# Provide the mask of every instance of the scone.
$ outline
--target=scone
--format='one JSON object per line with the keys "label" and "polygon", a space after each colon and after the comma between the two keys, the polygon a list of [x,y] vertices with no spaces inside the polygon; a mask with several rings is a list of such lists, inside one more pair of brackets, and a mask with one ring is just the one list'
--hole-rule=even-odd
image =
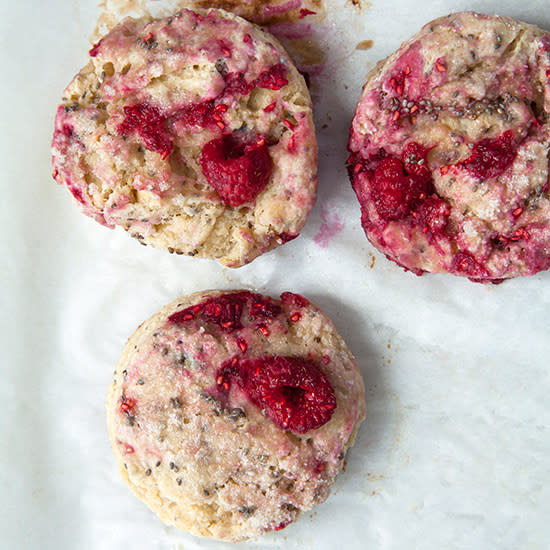
{"label": "scone", "polygon": [[53,142],[53,177],[68,188],[85,213],[108,227],[121,226],[142,243],[180,254],[216,259],[229,267],[237,267],[299,235],[315,200],[317,181],[317,149],[309,92],[301,75],[276,39],[253,24],[221,10],[184,10],[166,19],[125,19],[90,50],[90,61],[67,87],[57,112]]}
{"label": "scone", "polygon": [[108,429],[120,472],[130,489],[167,523],[200,536],[236,541],[286,527],[300,515],[326,499],[365,414],[364,386],[353,356],[327,316],[303,296],[286,292],[278,300],[246,291],[213,291],[191,295],[173,302],[139,327],[126,346],[107,397]]}
{"label": "scone", "polygon": [[550,102],[550,34],[534,26],[508,18],[465,12],[442,17],[428,24],[389,58],[380,62],[368,76],[351,125],[348,168],[352,184],[362,208],[362,225],[371,243],[400,265],[418,274],[425,272],[446,272],[483,282],[496,282],[509,278],[534,274],[550,267],[549,126]]}

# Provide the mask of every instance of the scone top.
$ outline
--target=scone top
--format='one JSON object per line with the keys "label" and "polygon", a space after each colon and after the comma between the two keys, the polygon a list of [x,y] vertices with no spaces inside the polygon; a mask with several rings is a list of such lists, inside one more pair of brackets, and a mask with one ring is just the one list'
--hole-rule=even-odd
{"label": "scone top", "polygon": [[57,114],[53,148],[54,178],[67,186],[87,214],[109,226],[121,225],[141,242],[183,254],[217,258],[231,267],[240,265],[298,235],[313,204],[316,187],[316,146],[309,95],[302,77],[277,41],[254,25],[220,10],[196,11],[185,10],[162,20],[126,19],[90,49],[91,60],[67,88]]}
{"label": "scone top", "polygon": [[[122,475],[134,492],[167,522],[205,537],[238,540],[285,527],[306,510],[325,500],[365,414],[364,389],[355,360],[327,317],[304,297],[284,292],[279,300],[246,291],[222,292],[213,290],[176,301],[140,327],[127,344],[107,400],[110,436]],[[147,498],[152,494],[160,494],[160,499]]]}
{"label": "scone top", "polygon": [[550,90],[550,35],[536,27],[507,18],[465,12],[444,17],[430,23],[369,74],[352,123],[349,144],[351,155],[348,162],[350,177],[362,207],[362,224],[370,241],[396,262],[417,273],[443,271],[486,282],[535,273],[550,266],[550,208],[548,177]]}

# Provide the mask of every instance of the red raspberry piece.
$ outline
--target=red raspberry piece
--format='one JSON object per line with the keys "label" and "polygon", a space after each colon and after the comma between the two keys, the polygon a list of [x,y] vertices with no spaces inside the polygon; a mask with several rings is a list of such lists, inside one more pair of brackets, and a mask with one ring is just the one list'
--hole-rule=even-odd
{"label": "red raspberry piece", "polygon": [[253,87],[275,90],[279,90],[289,83],[286,77],[286,67],[282,64],[276,64],[260,74],[253,83]]}
{"label": "red raspberry piece", "polygon": [[92,57],[96,57],[98,55],[100,46],[102,41],[103,40],[99,40],[96,44],[95,43],[89,51],[89,55]]}
{"label": "red raspberry piece", "polygon": [[437,197],[429,197],[420,203],[417,209],[413,214],[417,223],[421,228],[422,232],[426,233],[428,232],[433,235],[442,235],[447,224],[451,209],[449,204],[443,200]]}
{"label": "red raspberry piece", "polygon": [[255,85],[247,83],[244,77],[244,73],[228,73],[225,78],[225,88],[223,94],[225,96],[245,95],[249,94]]}
{"label": "red raspberry piece", "polygon": [[373,197],[376,209],[381,217],[388,219],[399,219],[404,217],[408,214],[409,209],[405,201],[405,191],[407,183],[402,164],[397,158],[389,157],[382,160],[374,173]]}
{"label": "red raspberry piece", "polygon": [[428,178],[411,175],[405,175],[402,162],[394,157],[387,157],[382,159],[374,172],[373,183],[373,200],[379,215],[386,220],[398,220],[406,217],[411,211],[416,201],[425,198],[431,191],[433,186]]}
{"label": "red raspberry piece", "polygon": [[198,103],[191,104],[180,109],[174,113],[174,119],[183,120],[188,126],[197,126],[203,128],[216,124],[216,120],[212,116],[217,112],[213,100],[209,100]]}
{"label": "red raspberry piece", "polygon": [[471,278],[480,279],[488,276],[488,273],[485,267],[476,260],[470,252],[463,251],[459,251],[453,258],[451,266],[454,271],[464,274]]}
{"label": "red raspberry piece", "polygon": [[233,136],[225,136],[213,140],[205,145],[198,160],[204,175],[208,182],[218,193],[223,203],[235,207],[254,200],[266,186],[270,178],[272,169],[272,163],[267,146],[263,138],[259,138],[256,142],[244,143]]}
{"label": "red raspberry piece", "polygon": [[427,160],[427,156],[428,150],[423,146],[415,142],[409,142],[402,152],[401,158],[405,171],[409,174],[417,177],[430,179],[431,176]]}
{"label": "red raspberry piece", "polygon": [[306,307],[310,302],[305,298],[299,294],[295,293],[287,292],[283,292],[281,295],[281,299],[282,303],[286,305],[288,304],[293,305],[300,308]]}
{"label": "red raspberry piece", "polygon": [[259,299],[254,300],[250,306],[249,311],[249,315],[253,317],[268,318],[273,318],[281,313],[281,307],[270,299],[268,298],[259,297],[259,295],[251,295],[255,297],[258,296]]}
{"label": "red raspberry piece", "polygon": [[273,318],[281,313],[281,307],[269,298],[261,295],[245,291],[241,292],[225,294],[208,299],[199,304],[184,309],[175,313],[168,317],[168,323],[179,324],[196,320],[216,324],[227,331],[231,332],[243,327],[241,320],[244,311],[247,306],[249,317],[260,318]]}
{"label": "red raspberry piece", "polygon": [[170,155],[174,146],[172,138],[164,128],[165,117],[163,116],[158,108],[147,103],[143,103],[124,107],[125,119],[117,128],[118,133],[126,135],[135,131],[142,139],[147,149],[161,154],[163,159]]}
{"label": "red raspberry piece", "polygon": [[279,234],[279,237],[283,243],[286,243],[298,237],[300,235],[296,234],[291,234],[284,232]]}
{"label": "red raspberry piece", "polygon": [[515,158],[517,150],[514,140],[513,131],[509,130],[503,134],[495,138],[487,138],[480,141],[474,145],[471,156],[457,165],[463,167],[476,177],[481,179],[497,177],[508,168]]}
{"label": "red raspberry piece", "polygon": [[290,357],[269,356],[240,361],[233,359],[224,363],[216,376],[217,385],[227,389],[234,380],[248,396],[254,404],[263,409],[269,418],[281,428],[297,433],[304,433],[320,427],[330,420],[336,407],[336,400],[333,386],[327,377],[315,365],[300,358]]}

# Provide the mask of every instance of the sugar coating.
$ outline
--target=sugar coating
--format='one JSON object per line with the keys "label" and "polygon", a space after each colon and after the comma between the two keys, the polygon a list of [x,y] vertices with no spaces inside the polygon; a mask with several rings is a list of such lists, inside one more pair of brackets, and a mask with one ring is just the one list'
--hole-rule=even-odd
{"label": "sugar coating", "polygon": [[[317,180],[317,149],[309,94],[302,76],[277,40],[253,24],[221,10],[183,10],[172,17],[158,20],[147,18],[124,20],[90,50],[90,61],[67,87],[57,112],[53,142],[53,177],[68,188],[85,213],[108,227],[121,226],[142,243],[180,254],[217,259],[229,267],[239,266],[299,235],[315,200]],[[237,206],[226,205],[203,174],[200,157],[205,144],[225,136],[266,146],[272,163],[268,182],[257,197]],[[144,113],[152,123],[134,124]]]}
{"label": "sugar coating", "polygon": [[[549,195],[550,105],[550,34],[534,26],[508,18],[465,12],[443,17],[429,23],[368,75],[350,130],[348,167],[352,183],[362,207],[362,224],[369,240],[392,260],[418,274],[425,272],[447,272],[485,282],[532,274],[550,268],[550,199]],[[395,202],[405,194],[388,183],[391,178],[411,186],[406,207],[394,212],[382,198],[380,189]],[[419,169],[418,162],[428,169],[427,181],[421,185],[410,172]],[[426,150],[425,158],[407,153],[416,143]],[[398,159],[401,164],[393,164],[384,158]]]}
{"label": "sugar coating", "polygon": [[[354,358],[326,315],[309,301],[298,295],[285,293],[277,300],[244,291],[225,292],[211,291],[196,294],[174,301],[142,325],[129,340],[123,353],[107,398],[108,428],[121,475],[132,491],[166,522],[200,536],[236,541],[283,528],[304,512],[325,500],[365,415],[364,386]],[[224,394],[219,374],[221,365],[233,359],[250,360],[267,356],[301,357],[314,365],[330,380],[336,399],[336,407],[329,421],[304,433],[294,433],[278,426],[235,384]],[[217,297],[244,295],[246,303],[236,325],[206,322],[186,309]],[[256,302],[267,304],[267,309],[254,311]]]}

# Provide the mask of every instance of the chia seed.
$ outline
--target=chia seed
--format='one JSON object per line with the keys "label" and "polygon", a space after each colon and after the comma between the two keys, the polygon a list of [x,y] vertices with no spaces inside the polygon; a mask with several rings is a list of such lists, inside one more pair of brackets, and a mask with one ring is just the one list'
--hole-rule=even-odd
{"label": "chia seed", "polygon": [[242,506],[238,511],[246,517],[250,517],[251,516],[255,513],[256,509],[256,507],[252,506]]}

